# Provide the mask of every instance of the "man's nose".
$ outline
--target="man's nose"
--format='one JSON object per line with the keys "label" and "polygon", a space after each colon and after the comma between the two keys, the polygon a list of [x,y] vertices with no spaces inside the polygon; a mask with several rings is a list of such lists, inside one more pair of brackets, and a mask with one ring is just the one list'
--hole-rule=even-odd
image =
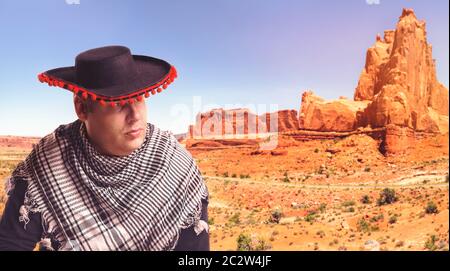
{"label": "man's nose", "polygon": [[127,104],[128,108],[128,118],[131,120],[139,120],[141,117],[141,115],[139,111],[139,105],[136,103],[132,103],[134,104]]}

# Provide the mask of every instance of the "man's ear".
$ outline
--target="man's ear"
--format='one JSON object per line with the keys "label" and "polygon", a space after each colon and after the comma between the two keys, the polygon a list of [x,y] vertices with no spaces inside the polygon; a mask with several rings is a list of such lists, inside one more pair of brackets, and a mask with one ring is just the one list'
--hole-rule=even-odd
{"label": "man's ear", "polygon": [[75,95],[74,96],[74,107],[77,115],[80,121],[84,121],[83,122],[87,120],[87,107],[86,105],[79,96]]}

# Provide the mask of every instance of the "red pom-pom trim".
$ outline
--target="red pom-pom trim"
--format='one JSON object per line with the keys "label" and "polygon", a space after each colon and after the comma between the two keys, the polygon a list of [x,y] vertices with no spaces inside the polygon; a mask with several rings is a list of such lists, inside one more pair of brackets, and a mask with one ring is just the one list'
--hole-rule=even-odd
{"label": "red pom-pom trim", "polygon": [[142,95],[146,98],[150,97],[150,93],[154,95],[161,92],[169,86],[178,76],[176,68],[172,65],[168,74],[158,82],[150,86],[145,87],[127,95],[120,96],[116,97],[111,97],[100,95],[95,94],[89,91],[74,84],[67,83],[63,81],[56,78],[51,77],[44,73],[38,74],[38,78],[41,83],[46,83],[50,86],[54,86],[68,89],[78,95],[79,91],[83,91],[81,97],[86,100],[91,96],[92,100],[95,101],[98,99],[100,103],[108,103],[112,106],[115,106],[119,104],[122,106],[128,103],[133,104],[135,100],[140,101],[143,99]]}
{"label": "red pom-pom trim", "polygon": [[173,66],[172,65],[174,76],[174,78],[177,78],[177,71],[175,67]]}
{"label": "red pom-pom trim", "polygon": [[101,105],[103,108],[106,104],[104,100],[99,100],[100,105]]}

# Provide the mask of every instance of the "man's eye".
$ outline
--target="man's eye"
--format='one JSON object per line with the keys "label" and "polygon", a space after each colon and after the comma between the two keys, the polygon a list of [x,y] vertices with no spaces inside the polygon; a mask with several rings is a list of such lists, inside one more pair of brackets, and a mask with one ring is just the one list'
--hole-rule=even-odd
{"label": "man's eye", "polygon": [[117,105],[113,107],[109,107],[111,108],[111,111],[115,112],[119,112],[122,111],[123,106]]}

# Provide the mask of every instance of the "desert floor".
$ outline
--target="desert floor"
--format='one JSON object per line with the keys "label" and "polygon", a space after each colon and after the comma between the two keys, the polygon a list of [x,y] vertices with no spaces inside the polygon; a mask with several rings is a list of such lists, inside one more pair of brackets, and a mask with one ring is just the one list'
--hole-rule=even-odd
{"label": "desert floor", "polygon": [[[287,138],[279,137],[279,147],[272,151],[259,152],[254,148],[190,149],[204,176],[210,192],[209,216],[211,227],[211,246],[213,250],[235,250],[239,248],[286,250],[449,250],[449,245],[448,134],[419,141],[404,154],[386,158],[378,150],[379,142],[366,135],[357,135],[338,140],[300,142]],[[393,189],[398,200],[390,204],[379,205],[377,201],[384,188]],[[278,215],[279,220],[270,219]]]}

